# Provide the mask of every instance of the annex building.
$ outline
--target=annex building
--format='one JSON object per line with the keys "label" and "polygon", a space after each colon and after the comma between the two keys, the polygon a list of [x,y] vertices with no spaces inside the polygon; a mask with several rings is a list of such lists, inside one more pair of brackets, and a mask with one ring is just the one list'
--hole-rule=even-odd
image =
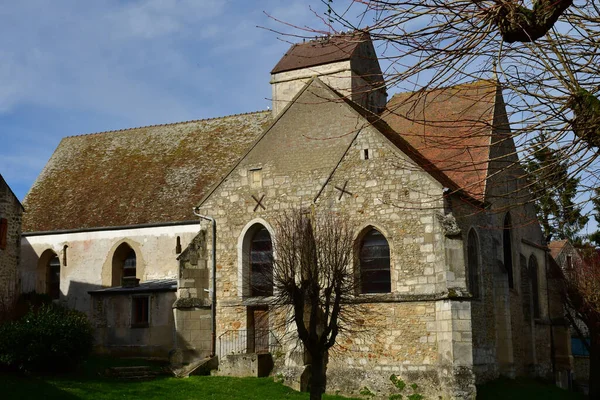
{"label": "annex building", "polygon": [[[498,377],[523,375],[565,378],[570,366],[567,329],[554,318],[562,316],[551,277],[546,274],[548,251],[528,198],[505,110],[501,89],[494,81],[476,81],[419,95],[407,93],[389,97],[370,37],[358,32],[317,39],[292,46],[271,71],[273,110],[64,138],[24,200],[21,279],[22,291],[48,292],[58,301],[88,313],[95,326],[97,350],[116,354],[163,357],[191,363],[216,354],[222,374],[275,374],[300,389],[307,362],[296,342],[289,344],[270,311],[271,288],[252,288],[252,271],[269,268],[265,261],[278,234],[274,222],[281,210],[304,208],[341,215],[356,227],[354,272],[362,279],[356,296],[372,310],[373,320],[364,320],[365,335],[344,337],[328,359],[328,391],[355,394],[363,387],[385,398],[394,391],[391,374],[418,385],[428,398],[462,399],[475,397],[475,384]],[[213,218],[215,225],[195,215]]]}

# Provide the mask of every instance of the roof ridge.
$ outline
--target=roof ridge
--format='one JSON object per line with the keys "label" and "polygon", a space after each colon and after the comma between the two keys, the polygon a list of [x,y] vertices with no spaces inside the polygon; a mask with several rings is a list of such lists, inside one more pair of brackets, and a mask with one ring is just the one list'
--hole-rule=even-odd
{"label": "roof ridge", "polygon": [[222,119],[239,116],[271,112],[268,108],[264,110],[261,110],[242,113],[239,113],[222,116],[188,120],[182,121],[159,124],[145,125],[127,128],[95,132],[72,135],[66,136],[62,138],[64,139],[78,137],[89,136],[109,133],[122,132],[134,130],[144,128],[161,127],[166,126],[171,126],[195,122],[199,122],[215,120]]}
{"label": "roof ridge", "polygon": [[[440,90],[459,88],[464,86],[477,84],[482,83],[486,83],[495,84],[496,86],[500,83],[491,78],[482,78],[480,79],[476,79],[466,82],[440,86],[432,88],[422,88],[417,90],[409,91],[405,91],[399,92],[392,94],[392,98],[397,96],[406,95],[410,95],[420,93],[429,93]],[[390,99],[388,103],[392,100]]]}

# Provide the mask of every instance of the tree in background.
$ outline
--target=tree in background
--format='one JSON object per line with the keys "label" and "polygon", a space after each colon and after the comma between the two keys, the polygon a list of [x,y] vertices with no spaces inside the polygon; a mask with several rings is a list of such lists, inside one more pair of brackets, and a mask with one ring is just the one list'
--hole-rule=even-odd
{"label": "tree in background", "polygon": [[329,212],[318,216],[298,210],[294,210],[281,215],[276,224],[276,234],[273,246],[274,259],[273,264],[274,305],[289,311],[287,323],[294,327],[308,357],[310,395],[310,399],[320,399],[326,388],[326,368],[329,352],[342,330],[356,329],[356,322],[361,314],[359,305],[353,303],[352,298],[355,293],[355,281],[352,269],[353,247],[353,231],[345,221]]}
{"label": "tree in background", "polygon": [[570,173],[567,161],[561,150],[549,146],[547,136],[543,131],[532,142],[533,153],[531,158],[523,165],[530,178],[530,190],[535,199],[535,208],[547,243],[553,240],[567,239],[572,243],[578,243],[580,240],[577,234],[590,219],[582,214],[582,208],[576,202],[577,191],[580,179]]}

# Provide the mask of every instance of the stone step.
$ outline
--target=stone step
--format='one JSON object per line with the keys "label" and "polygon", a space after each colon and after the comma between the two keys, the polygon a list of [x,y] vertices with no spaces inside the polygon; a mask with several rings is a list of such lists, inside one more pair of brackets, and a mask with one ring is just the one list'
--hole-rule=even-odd
{"label": "stone step", "polygon": [[127,367],[112,367],[108,369],[106,375],[124,381],[144,381],[156,379],[158,377],[165,374],[165,371],[153,369],[148,366],[131,366]]}

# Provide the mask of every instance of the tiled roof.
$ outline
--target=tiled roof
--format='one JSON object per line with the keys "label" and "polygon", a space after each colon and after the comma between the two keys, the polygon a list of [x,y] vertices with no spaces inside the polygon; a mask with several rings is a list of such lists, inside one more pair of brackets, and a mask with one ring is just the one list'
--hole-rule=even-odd
{"label": "tiled roof", "polygon": [[156,280],[151,280],[139,283],[139,286],[131,287],[114,287],[90,291],[87,293],[100,295],[119,294],[142,293],[158,292],[173,291],[177,290],[177,279],[158,279]]}
{"label": "tiled roof", "polygon": [[568,241],[569,240],[564,240],[554,241],[550,242],[548,246],[550,250],[551,255],[554,259],[558,259],[557,258],[564,247]]}
{"label": "tiled roof", "polygon": [[192,209],[231,165],[271,122],[271,111],[262,111],[219,118],[144,127],[64,138],[27,195],[24,202],[23,232],[49,231],[173,222],[194,220]]}
{"label": "tiled roof", "polygon": [[406,93],[394,95],[387,105],[387,110],[381,116],[389,126],[427,160],[423,167],[427,170],[432,167],[441,171],[467,193],[476,199],[483,201],[485,193],[485,180],[487,176],[492,128],[495,107],[497,86],[493,81],[477,81],[471,83],[429,91],[424,94]]}
{"label": "tiled roof", "polygon": [[320,65],[335,62],[349,60],[356,49],[363,43],[370,41],[368,33],[357,32],[341,34],[315,39],[304,43],[293,44],[290,48],[276,65],[271,72],[272,74]]}

